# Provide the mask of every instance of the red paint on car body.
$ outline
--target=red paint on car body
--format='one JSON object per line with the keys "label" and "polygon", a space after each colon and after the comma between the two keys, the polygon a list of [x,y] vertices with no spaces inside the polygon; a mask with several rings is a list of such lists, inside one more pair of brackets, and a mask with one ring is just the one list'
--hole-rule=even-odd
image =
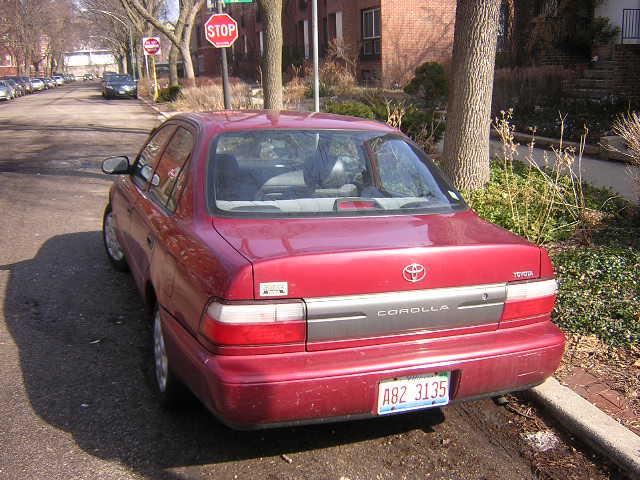
{"label": "red paint on car body", "polygon": [[[119,238],[138,287],[147,301],[160,304],[169,362],[175,374],[225,423],[240,428],[354,418],[376,414],[377,386],[381,380],[450,370],[452,402],[526,388],[544,381],[560,365],[565,336],[551,323],[550,314],[555,297],[501,302],[494,320],[465,324],[464,311],[487,299],[488,292],[467,308],[468,293],[458,288],[480,286],[490,292],[519,280],[515,272],[526,272],[532,282],[553,278],[553,268],[546,251],[464,209],[442,213],[371,214],[367,211],[376,203],[354,199],[341,200],[346,216],[273,217],[266,215],[241,218],[214,211],[208,207],[210,146],[224,133],[293,130],[374,132],[399,136],[398,132],[378,122],[321,114],[247,112],[177,115],[164,125],[188,130],[194,140],[173,211],[157,201],[150,183],[143,187],[126,175],[114,184],[110,196]],[[297,300],[306,303],[308,316],[313,302],[323,307],[323,299],[370,302],[389,294],[391,299],[417,298],[437,291],[460,302],[454,315],[449,300],[410,307],[400,303],[378,311],[371,306],[370,319],[384,326],[382,316],[400,312],[406,324],[395,332],[367,335],[366,323],[353,323],[347,312],[319,313],[317,319],[307,318],[307,331],[299,320],[269,325],[259,332],[250,330],[260,326],[241,316],[224,324],[209,318],[208,310],[213,301],[230,306],[231,316],[235,305]],[[425,279],[411,284],[403,275],[403,267],[413,264],[425,266]],[[263,297],[261,287],[286,282],[286,294]],[[440,318],[437,328],[415,325],[414,310],[420,315]],[[329,323],[345,326],[332,337]],[[446,327],[447,315],[453,318],[451,328]],[[317,322],[318,330],[311,330],[311,322]],[[167,147],[159,145],[158,156]]]}

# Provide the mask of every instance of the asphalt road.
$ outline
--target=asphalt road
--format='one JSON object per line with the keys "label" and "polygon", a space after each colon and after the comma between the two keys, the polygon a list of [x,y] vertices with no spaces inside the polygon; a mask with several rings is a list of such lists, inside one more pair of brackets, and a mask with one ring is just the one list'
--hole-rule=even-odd
{"label": "asphalt road", "polygon": [[150,329],[144,318],[142,303],[129,276],[112,270],[105,256],[100,235],[101,219],[111,179],[99,172],[100,159],[113,154],[134,154],[158,119],[141,103],[134,100],[104,101],[99,95],[98,84],[77,84],[0,104],[0,479],[254,479],[338,479],[409,478],[456,479],[608,478],[607,468],[560,433],[560,445],[546,454],[533,451],[522,434],[548,428],[548,422],[525,404],[514,400],[505,409],[488,400],[403,416],[339,424],[253,432],[234,432],[220,425],[196,402],[176,414],[163,411],[154,400],[152,385]]}

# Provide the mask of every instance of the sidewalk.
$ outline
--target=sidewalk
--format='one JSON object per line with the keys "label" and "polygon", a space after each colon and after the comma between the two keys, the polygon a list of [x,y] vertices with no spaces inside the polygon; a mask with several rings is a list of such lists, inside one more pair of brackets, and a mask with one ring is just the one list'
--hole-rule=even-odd
{"label": "sidewalk", "polygon": [[[635,412],[630,403],[626,398],[610,386],[606,380],[601,377],[596,376],[581,367],[574,366],[571,373],[560,381],[562,383],[591,403],[626,426],[637,435],[640,435],[640,425],[638,425],[638,416],[640,412]],[[632,375],[636,372],[631,371],[628,375]]]}
{"label": "sidewalk", "polygon": [[[633,184],[630,176],[627,171],[630,166],[624,163],[608,160],[603,160],[587,156],[583,156],[582,161],[582,175],[584,181],[598,187],[608,187],[619,193],[628,200],[634,201],[638,198],[634,191]],[[554,155],[552,151],[539,148],[533,148],[533,155],[535,162],[539,165],[544,165],[545,161],[545,154],[549,162],[554,163]],[[501,154],[502,148],[500,141],[492,139],[490,143],[490,147],[491,159],[497,154]],[[519,145],[517,160],[524,161],[529,153],[527,145]]]}

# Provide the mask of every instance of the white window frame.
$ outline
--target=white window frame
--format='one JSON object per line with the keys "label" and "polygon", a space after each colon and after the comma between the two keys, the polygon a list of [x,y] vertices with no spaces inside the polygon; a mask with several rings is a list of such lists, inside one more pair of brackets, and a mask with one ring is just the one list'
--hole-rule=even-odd
{"label": "white window frame", "polygon": [[310,51],[309,30],[309,24],[308,20],[304,20],[303,25],[303,29],[304,35],[303,33],[304,45],[304,55],[305,59],[309,59],[310,57]]}
{"label": "white window frame", "polygon": [[[381,54],[381,32],[376,30],[376,24],[375,20],[377,12],[379,20],[379,26],[381,31],[381,8],[379,7],[362,10],[362,26],[361,24],[362,31],[363,53],[364,56],[376,56]],[[365,33],[367,30],[366,26],[367,22],[367,16],[370,15],[371,21],[371,35],[367,36]],[[364,45],[368,42],[372,45],[371,52],[367,53]],[[379,51],[376,51],[375,46],[377,42],[379,46]]]}

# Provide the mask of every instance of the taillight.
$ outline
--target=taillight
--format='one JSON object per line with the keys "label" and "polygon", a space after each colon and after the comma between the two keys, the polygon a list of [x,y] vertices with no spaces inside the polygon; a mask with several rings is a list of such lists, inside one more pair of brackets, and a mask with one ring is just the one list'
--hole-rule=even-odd
{"label": "taillight", "polygon": [[282,302],[226,303],[214,301],[207,308],[200,324],[200,332],[211,344],[219,346],[256,346],[300,343],[306,341],[306,315],[304,303],[300,301]]}
{"label": "taillight", "polygon": [[553,309],[555,302],[557,291],[557,283],[555,279],[550,279],[546,280],[507,284],[507,295],[502,316],[500,321],[508,321],[550,314]]}

